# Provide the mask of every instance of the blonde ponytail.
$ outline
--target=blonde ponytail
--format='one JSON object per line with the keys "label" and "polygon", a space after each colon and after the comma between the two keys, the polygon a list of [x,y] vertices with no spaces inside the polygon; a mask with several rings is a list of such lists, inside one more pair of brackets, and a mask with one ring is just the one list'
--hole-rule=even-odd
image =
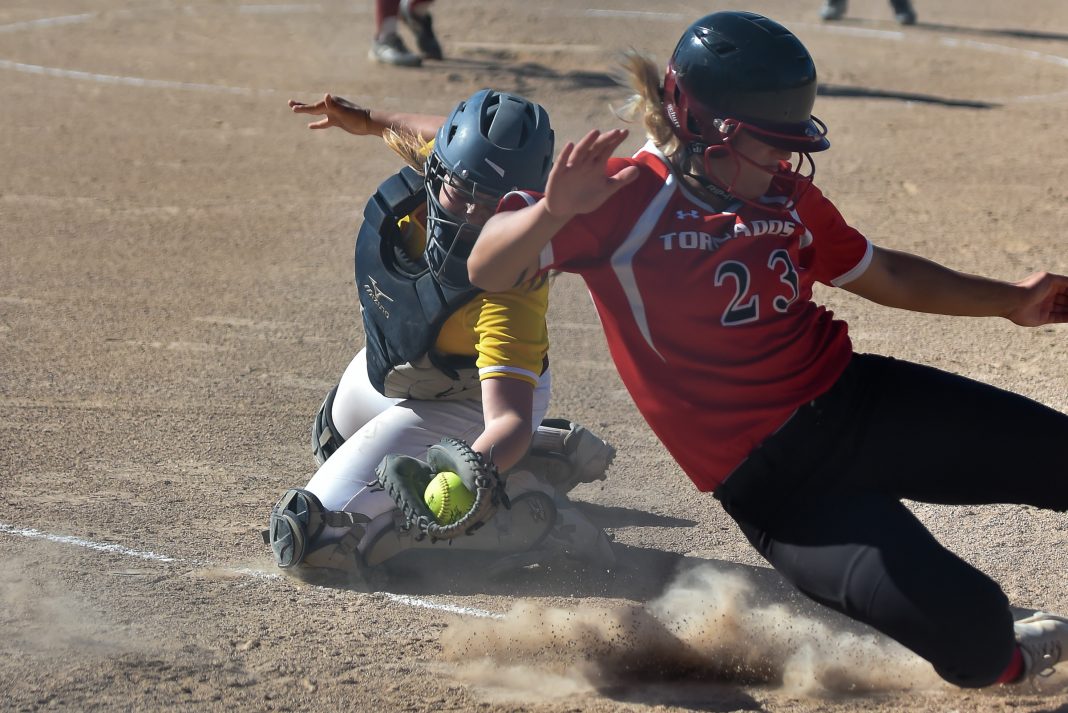
{"label": "blonde ponytail", "polygon": [[622,120],[635,123],[641,121],[645,128],[646,135],[662,153],[674,162],[682,157],[677,155],[682,148],[680,140],[675,135],[664,113],[661,91],[661,73],[658,67],[650,57],[636,50],[630,50],[624,54],[622,65],[627,84],[636,92],[615,113]]}
{"label": "blonde ponytail", "polygon": [[383,135],[383,139],[389,148],[399,155],[406,164],[423,175],[425,161],[431,150],[430,144],[426,142],[414,132],[408,130],[396,131],[391,127],[386,129]]}

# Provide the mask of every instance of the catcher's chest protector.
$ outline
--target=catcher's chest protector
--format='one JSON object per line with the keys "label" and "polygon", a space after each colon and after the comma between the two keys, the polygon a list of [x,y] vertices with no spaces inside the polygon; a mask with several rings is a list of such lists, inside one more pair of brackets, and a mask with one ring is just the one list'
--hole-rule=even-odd
{"label": "catcher's chest protector", "polygon": [[[366,205],[355,248],[355,275],[364,325],[369,380],[375,388],[386,396],[409,397],[412,393],[391,393],[386,382],[395,368],[415,363],[425,365],[432,361],[429,356],[440,329],[449,317],[481,291],[469,284],[462,289],[441,285],[422,257],[413,261],[404,251],[398,220],[426,203],[426,190],[422,176],[407,166],[398,173],[382,183]],[[443,372],[443,381],[455,380],[458,374],[451,368],[436,364]],[[450,366],[474,369],[474,358],[465,358],[465,363]]]}

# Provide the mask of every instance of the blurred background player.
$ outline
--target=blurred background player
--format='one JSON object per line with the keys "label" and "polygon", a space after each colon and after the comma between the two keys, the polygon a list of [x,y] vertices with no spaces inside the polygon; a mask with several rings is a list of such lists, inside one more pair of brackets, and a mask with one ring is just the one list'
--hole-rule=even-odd
{"label": "blurred background player", "polygon": [[[910,0],[889,0],[897,22],[903,25],[912,25],[916,23],[917,17]],[[848,0],[826,0],[820,11],[821,18],[826,21],[834,21],[844,18],[848,8]]]}
{"label": "blurred background player", "polygon": [[[376,30],[369,56],[373,60],[379,63],[411,67],[420,66],[423,58],[433,60],[441,60],[443,56],[442,48],[433,30],[432,18],[428,10],[432,0],[375,0],[375,20]],[[413,32],[420,55],[410,51],[398,32],[401,21]]]}

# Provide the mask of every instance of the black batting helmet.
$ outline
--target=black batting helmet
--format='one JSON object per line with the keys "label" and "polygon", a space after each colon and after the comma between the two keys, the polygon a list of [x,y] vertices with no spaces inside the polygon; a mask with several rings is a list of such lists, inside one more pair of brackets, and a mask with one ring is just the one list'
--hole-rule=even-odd
{"label": "black batting helmet", "polygon": [[817,78],[814,62],[804,45],[784,26],[766,17],[751,12],[725,11],[707,15],[690,25],[679,40],[667,68],[663,96],[664,109],[676,135],[686,143],[718,144],[735,128],[742,127],[768,144],[804,154],[829,148],[825,125],[811,115],[817,91]]}

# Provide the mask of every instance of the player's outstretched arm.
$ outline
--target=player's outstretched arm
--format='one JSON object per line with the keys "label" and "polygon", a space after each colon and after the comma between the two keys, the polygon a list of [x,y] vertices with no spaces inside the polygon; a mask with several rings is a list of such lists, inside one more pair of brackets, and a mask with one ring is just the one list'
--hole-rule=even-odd
{"label": "player's outstretched arm", "polygon": [[535,204],[521,210],[499,213],[487,222],[468,259],[469,276],[473,284],[486,290],[499,291],[508,289],[538,272],[540,251],[571,218],[597,209],[619,190],[637,178],[639,170],[631,165],[614,174],[607,173],[607,162],[629,133],[625,130],[617,129],[606,132],[592,130],[576,144],[568,143],[562,150],[549,175],[544,197]]}
{"label": "player's outstretched arm", "polygon": [[1036,273],[1015,284],[955,271],[927,259],[908,253],[876,247],[869,267],[860,277],[842,287],[846,290],[883,305],[927,313],[967,316],[1001,316],[1023,326],[1037,326],[1045,324],[1068,322],[1068,277],[1049,273]]}
{"label": "player's outstretched arm", "polygon": [[310,104],[293,100],[288,100],[288,105],[294,113],[320,116],[324,118],[308,124],[308,129],[324,129],[334,126],[358,136],[371,135],[382,137],[386,129],[391,128],[399,132],[410,132],[416,134],[425,141],[431,141],[445,120],[444,116],[387,112],[379,111],[361,107],[342,97],[338,97],[328,93],[318,102]]}
{"label": "player's outstretched arm", "polygon": [[502,473],[518,462],[528,450],[534,429],[532,419],[534,388],[528,383],[517,378],[488,378],[482,381],[482,399],[485,423],[485,430],[472,444],[472,449],[483,454],[488,462],[492,448],[492,460]]}

